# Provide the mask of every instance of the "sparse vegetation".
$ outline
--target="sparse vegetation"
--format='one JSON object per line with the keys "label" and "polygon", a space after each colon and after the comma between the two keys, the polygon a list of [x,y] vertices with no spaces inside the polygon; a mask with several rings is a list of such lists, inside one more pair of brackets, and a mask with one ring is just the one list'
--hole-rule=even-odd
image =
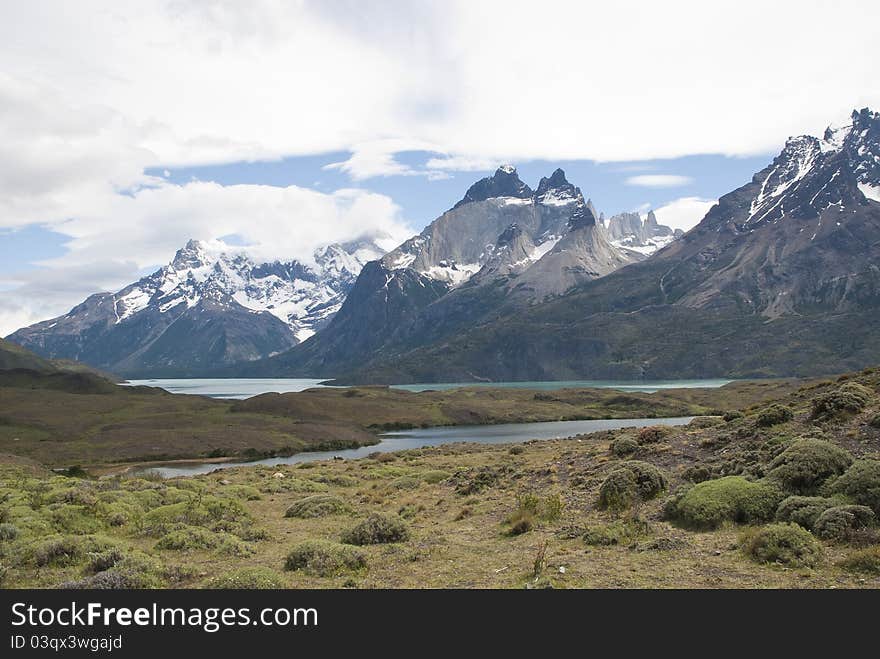
{"label": "sparse vegetation", "polygon": [[840,566],[847,570],[859,573],[874,575],[880,575],[880,546],[873,546],[849,553],[845,558],[840,561]]}
{"label": "sparse vegetation", "polygon": [[228,571],[210,579],[207,583],[207,587],[213,589],[276,589],[284,587],[284,582],[280,574],[270,569],[262,567],[250,567]]}

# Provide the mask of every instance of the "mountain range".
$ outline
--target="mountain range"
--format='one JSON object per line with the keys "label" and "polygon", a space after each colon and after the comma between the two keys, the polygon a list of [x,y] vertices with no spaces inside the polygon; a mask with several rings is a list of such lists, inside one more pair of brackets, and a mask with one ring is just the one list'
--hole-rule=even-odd
{"label": "mountain range", "polygon": [[791,137],[777,157],[742,186],[722,196],[697,226],[684,235],[658,223],[654,214],[621,213],[606,220],[558,168],[532,190],[509,164],[471,186],[460,200],[418,234],[385,255],[370,242],[330,247],[316,254],[314,266],[292,263],[255,264],[242,254],[211,255],[203,244],[190,243],[163,269],[117,293],[95,295],[63,317],[18,331],[8,338],[44,356],[73,358],[122,374],[326,377],[348,382],[551,380],[589,378],[642,379],[808,375],[860,368],[880,355],[880,115],[867,109],[853,112],[847,124],[827,129],[822,137]]}
{"label": "mountain range", "polygon": [[[467,284],[421,298],[377,337],[365,337],[378,310],[384,278],[368,284],[363,273],[334,321],[319,335],[286,353],[250,366],[257,372],[334,376],[342,382],[412,382],[494,380],[560,380],[584,378],[651,379],[694,377],[747,377],[833,373],[874,363],[880,351],[880,115],[867,109],[853,112],[849,124],[828,129],[822,137],[790,137],[781,153],[746,184],[722,196],[695,228],[642,260],[602,271],[578,270],[572,279],[563,264],[551,295],[529,286],[529,272],[536,272],[546,255],[518,275],[493,278],[490,285]],[[583,254],[626,255],[597,230],[594,217],[577,203],[566,222],[568,240],[587,235],[595,242],[577,240]],[[514,208],[529,208],[538,201],[517,185],[503,187],[504,194],[516,193]],[[495,205],[470,192],[455,210],[474,204]],[[390,295],[381,309],[397,309],[401,303]],[[497,183],[485,183],[476,192],[499,189]],[[547,254],[560,253],[561,238]],[[348,353],[345,345],[360,346]]]}
{"label": "mountain range", "polygon": [[189,373],[274,355],[293,347],[325,326],[339,309],[365,263],[381,256],[385,252],[368,238],[349,243],[328,245],[315,252],[312,265],[297,261],[256,263],[244,253],[232,251],[224,243],[189,241],[166,266],[115,293],[95,293],[65,315],[20,330],[10,335],[9,340],[45,357],[71,359],[126,376]]}

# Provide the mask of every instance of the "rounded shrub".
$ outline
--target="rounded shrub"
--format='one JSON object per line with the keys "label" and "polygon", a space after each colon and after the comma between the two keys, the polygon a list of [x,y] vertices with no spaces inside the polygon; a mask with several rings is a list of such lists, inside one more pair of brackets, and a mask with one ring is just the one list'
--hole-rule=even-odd
{"label": "rounded shrub", "polygon": [[669,435],[671,434],[672,430],[668,426],[657,425],[653,426],[650,426],[640,429],[637,436],[637,440],[639,444],[648,444],[660,442]]}
{"label": "rounded shrub", "polygon": [[18,528],[14,524],[10,523],[0,523],[0,542],[9,542],[15,540],[18,535]]}
{"label": "rounded shrub", "polygon": [[405,523],[398,518],[380,514],[374,513],[352,528],[342,534],[342,543],[353,545],[370,545],[403,542],[409,539],[409,531]]}
{"label": "rounded shrub", "polygon": [[766,522],[772,519],[780,501],[784,495],[776,486],[765,482],[748,480],[740,476],[729,476],[723,478],[701,482],[686,490],[681,496],[669,501],[666,507],[666,513],[668,517],[684,526],[697,529],[715,529],[725,522],[744,523]]}
{"label": "rounded shrub", "polygon": [[768,427],[791,421],[794,415],[791,409],[783,405],[775,404],[767,407],[760,411],[756,420],[757,425],[763,427]]}
{"label": "rounded shrub", "polygon": [[639,443],[635,440],[629,437],[623,437],[613,441],[610,446],[610,450],[612,454],[618,457],[622,457],[636,453],[639,449]]}
{"label": "rounded shrub", "polygon": [[800,494],[813,494],[830,477],[842,474],[852,463],[852,457],[847,451],[829,442],[815,439],[801,439],[794,442],[772,461],[769,467],[768,476],[778,482],[783,489]]}
{"label": "rounded shrub", "polygon": [[855,461],[845,473],[835,480],[831,487],[832,492],[842,494],[858,504],[867,506],[873,510],[875,514],[880,515],[880,461],[867,459]]}
{"label": "rounded shrub", "polygon": [[315,518],[346,513],[351,511],[350,507],[340,498],[332,495],[322,494],[318,494],[303,498],[293,503],[285,512],[285,517],[290,518]]}
{"label": "rounded shrub", "polygon": [[366,567],[367,563],[365,554],[356,548],[324,540],[309,540],[294,547],[286,557],[285,569],[291,571],[302,571],[320,576],[330,576],[346,570],[356,570]]}
{"label": "rounded shrub", "polygon": [[847,382],[831,392],[827,392],[816,397],[811,401],[812,413],[812,418],[830,418],[859,413],[866,407],[873,397],[873,392],[865,386],[852,382]]}
{"label": "rounded shrub", "polygon": [[779,523],[768,525],[745,535],[741,542],[746,555],[760,563],[777,563],[793,567],[811,567],[819,563],[822,557],[822,547],[813,535],[798,525],[789,523]]}
{"label": "rounded shrub", "polygon": [[667,477],[656,467],[648,463],[639,461],[629,461],[622,464],[609,473],[601,485],[599,492],[599,507],[618,512],[631,506],[639,500],[648,500],[654,498],[662,492],[667,487]]}
{"label": "rounded shrub", "polygon": [[828,498],[807,496],[790,496],[782,501],[776,511],[775,520],[781,522],[794,522],[807,529],[812,529],[817,518],[826,510],[839,504],[839,502]]}
{"label": "rounded shrub", "polygon": [[849,539],[854,531],[875,526],[876,518],[874,513],[869,507],[858,505],[841,505],[828,508],[817,517],[812,530],[822,539],[841,542]]}
{"label": "rounded shrub", "polygon": [[854,551],[841,560],[838,564],[846,570],[868,574],[876,575],[880,575],[880,546],[873,546],[867,548]]}
{"label": "rounded shrub", "polygon": [[276,589],[285,587],[281,576],[273,570],[263,567],[250,567],[232,570],[214,577],[207,582],[206,587],[212,589]]}

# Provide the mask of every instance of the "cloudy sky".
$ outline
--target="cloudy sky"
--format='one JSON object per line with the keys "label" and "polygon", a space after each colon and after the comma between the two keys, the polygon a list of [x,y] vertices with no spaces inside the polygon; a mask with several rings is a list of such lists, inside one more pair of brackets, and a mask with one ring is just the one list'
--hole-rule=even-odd
{"label": "cloudy sky", "polygon": [[163,263],[189,238],[247,241],[259,257],[307,258],[320,243],[377,232],[399,242],[460,199],[468,185],[502,163],[513,162],[530,185],[560,165],[605,214],[656,207],[661,221],[685,228],[694,225],[716,197],[741,184],[771,159],[790,134],[821,134],[828,123],[842,123],[854,107],[880,107],[876,45],[880,39],[880,4],[873,0],[750,2],[576,2],[345,0],[172,0],[147,3],[132,0],[12,1],[0,1],[0,334],[66,311],[91,292],[116,289]]}

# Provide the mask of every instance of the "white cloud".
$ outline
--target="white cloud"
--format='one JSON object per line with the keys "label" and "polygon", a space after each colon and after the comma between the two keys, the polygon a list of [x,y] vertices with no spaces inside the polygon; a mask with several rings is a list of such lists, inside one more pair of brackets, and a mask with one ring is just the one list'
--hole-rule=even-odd
{"label": "white cloud", "polygon": [[[71,254],[46,266],[55,270],[123,258],[139,267],[164,261],[187,236],[245,234],[270,250],[302,250],[327,227],[395,227],[400,221],[390,199],[345,190],[326,195],[300,189],[196,184],[177,186],[144,176],[144,169],[346,151],[354,155],[336,166],[356,180],[398,174],[444,177],[451,171],[510,161],[587,159],[629,161],[703,153],[741,155],[776,151],[787,135],[819,131],[855,107],[880,104],[874,47],[880,38],[880,5],[859,0],[839,0],[833,12],[850,20],[828,20],[827,2],[730,0],[711,5],[693,0],[642,4],[635,14],[627,3],[543,2],[538,12],[554,21],[536,21],[534,5],[501,1],[435,0],[416,3],[364,3],[353,0],[253,0],[177,0],[153,4],[131,0],[34,0],[3,4],[0,14],[0,228],[40,223],[71,237]],[[406,165],[395,154],[416,148],[444,154],[418,170]],[[107,286],[115,279],[68,271],[82,282]],[[666,207],[671,216],[689,205],[681,200]],[[819,39],[822,48],[799,47]]]}
{"label": "white cloud", "polygon": [[137,279],[140,271],[167,262],[188,238],[210,240],[235,233],[247,246],[246,251],[258,260],[297,259],[310,263],[313,249],[328,242],[348,240],[366,234],[383,237],[383,247],[390,249],[412,233],[412,228],[405,225],[394,202],[386,196],[357,189],[345,189],[329,194],[295,186],[285,188],[260,185],[223,186],[210,182],[191,182],[184,185],[161,184],[126,195],[102,195],[78,206],[72,216],[52,227],[70,237],[65,255],[41,262],[41,268],[16,274],[5,274],[3,300],[0,306],[0,336],[35,321],[64,313],[89,294],[104,290],[116,290]]}
{"label": "white cloud", "polygon": [[659,223],[677,229],[687,231],[697,225],[703,218],[712,206],[716,204],[716,200],[704,199],[697,197],[682,197],[655,209],[655,214]]}
{"label": "white cloud", "polygon": [[644,175],[629,176],[626,180],[626,185],[655,188],[680,187],[693,183],[694,179],[688,176],[664,174],[648,174]]}

